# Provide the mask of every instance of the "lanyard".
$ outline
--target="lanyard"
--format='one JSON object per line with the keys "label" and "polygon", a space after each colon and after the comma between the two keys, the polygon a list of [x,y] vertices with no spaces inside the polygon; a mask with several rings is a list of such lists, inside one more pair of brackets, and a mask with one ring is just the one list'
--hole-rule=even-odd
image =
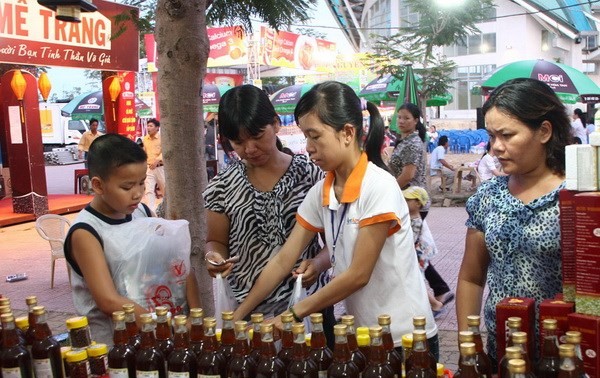
{"label": "lanyard", "polygon": [[331,260],[331,267],[335,269],[335,252],[338,239],[344,222],[345,216],[348,206],[348,204],[343,204],[343,208],[341,216],[338,225],[337,233],[335,230],[334,225],[335,212],[332,210],[330,210],[331,220],[331,225],[333,237],[332,253]]}

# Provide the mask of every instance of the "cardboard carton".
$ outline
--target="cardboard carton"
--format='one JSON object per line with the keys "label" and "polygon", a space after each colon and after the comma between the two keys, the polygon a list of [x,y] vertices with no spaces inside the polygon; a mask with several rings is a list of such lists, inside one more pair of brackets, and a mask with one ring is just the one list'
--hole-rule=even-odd
{"label": "cardboard carton", "polygon": [[581,193],[574,196],[575,210],[575,226],[576,246],[575,250],[576,260],[576,308],[578,313],[597,316],[600,316],[600,192],[592,193]]}
{"label": "cardboard carton", "polygon": [[563,293],[565,301],[575,302],[575,296],[576,287],[575,246],[576,241],[575,230],[575,215],[574,196],[580,192],[567,190],[561,190],[559,193],[559,207],[560,213],[559,220],[561,237],[560,242],[562,254],[562,267]]}
{"label": "cardboard carton", "polygon": [[569,330],[580,331],[582,336],[581,349],[585,371],[589,376],[591,378],[600,378],[600,317],[587,315],[577,313],[573,313],[568,315]]}
{"label": "cardboard carton", "polygon": [[508,297],[500,301],[496,306],[496,320],[497,358],[499,362],[505,354],[506,340],[508,332],[507,321],[509,317],[520,317],[522,321],[521,323],[522,331],[527,333],[528,347],[528,353],[532,361],[536,355],[534,346],[537,344],[535,334],[535,299],[518,297]]}

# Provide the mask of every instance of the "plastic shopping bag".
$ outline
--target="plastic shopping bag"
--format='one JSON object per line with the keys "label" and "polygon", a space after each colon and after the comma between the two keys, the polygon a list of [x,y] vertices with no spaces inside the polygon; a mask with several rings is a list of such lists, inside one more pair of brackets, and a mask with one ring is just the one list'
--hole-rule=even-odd
{"label": "plastic shopping bag", "polygon": [[184,220],[167,220],[160,218],[136,218],[130,222],[115,226],[110,238],[103,239],[105,255],[111,269],[111,274],[117,290],[120,294],[153,311],[158,306],[166,306],[174,316],[187,311],[186,288],[186,280],[191,268],[190,262],[191,240],[189,232],[189,223]]}
{"label": "plastic shopping bag", "polygon": [[215,316],[216,320],[217,328],[222,329],[222,317],[221,315],[223,311],[233,311],[237,308],[238,304],[236,300],[230,285],[228,281],[222,277],[220,273],[216,275],[216,281]]}
{"label": "plastic shopping bag", "polygon": [[[293,291],[290,300],[288,308],[303,300],[303,299],[307,297],[306,290],[302,285],[302,280],[303,274],[299,274],[296,279]],[[303,321],[305,328],[305,333],[311,333],[312,329],[309,317],[304,317]]]}

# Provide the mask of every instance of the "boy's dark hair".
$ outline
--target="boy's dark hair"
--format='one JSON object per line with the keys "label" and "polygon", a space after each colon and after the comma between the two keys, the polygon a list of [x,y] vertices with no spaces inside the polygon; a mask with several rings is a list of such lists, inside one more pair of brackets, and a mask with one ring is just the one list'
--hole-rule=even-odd
{"label": "boy's dark hair", "polygon": [[106,134],[95,139],[91,145],[88,154],[88,161],[89,177],[99,177],[104,180],[108,179],[114,169],[127,164],[136,163],[143,163],[147,161],[147,156],[144,150],[137,144],[126,137],[116,134]]}
{"label": "boy's dark hair", "polygon": [[146,122],[149,123],[153,123],[156,127],[160,127],[160,122],[155,118],[152,118]]}
{"label": "boy's dark hair", "polygon": [[99,123],[98,119],[92,118],[89,120],[89,123],[90,127],[92,123],[96,122],[98,125]]}
{"label": "boy's dark hair", "polygon": [[444,146],[448,141],[448,137],[444,135],[440,137],[438,141],[438,146]]}

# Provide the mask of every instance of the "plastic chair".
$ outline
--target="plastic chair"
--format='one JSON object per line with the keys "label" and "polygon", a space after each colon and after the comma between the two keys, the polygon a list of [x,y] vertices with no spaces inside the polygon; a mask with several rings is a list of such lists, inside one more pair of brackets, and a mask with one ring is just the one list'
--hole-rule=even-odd
{"label": "plastic chair", "polygon": [[[64,216],[53,214],[47,214],[39,217],[36,221],[36,230],[43,239],[49,241],[51,249],[51,288],[53,288],[54,283],[55,261],[59,258],[64,258],[64,239],[65,241],[67,231],[71,225],[70,221]],[[71,270],[67,262],[67,270],[69,279],[69,283],[71,283]]]}

